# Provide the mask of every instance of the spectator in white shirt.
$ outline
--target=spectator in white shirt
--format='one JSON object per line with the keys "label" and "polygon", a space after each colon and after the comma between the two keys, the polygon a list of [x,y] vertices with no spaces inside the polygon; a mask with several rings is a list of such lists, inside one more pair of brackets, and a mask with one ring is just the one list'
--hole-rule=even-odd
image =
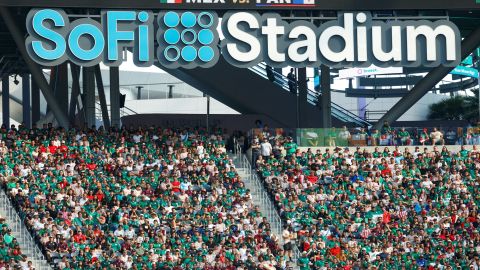
{"label": "spectator in white shirt", "polygon": [[272,145],[270,143],[267,139],[264,139],[261,145],[261,155],[266,159],[268,159],[268,156],[269,158],[272,152]]}

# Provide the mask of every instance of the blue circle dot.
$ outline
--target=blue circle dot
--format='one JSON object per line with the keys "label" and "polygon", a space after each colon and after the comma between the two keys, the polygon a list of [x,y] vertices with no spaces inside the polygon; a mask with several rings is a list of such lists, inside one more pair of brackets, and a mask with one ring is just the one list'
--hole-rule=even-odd
{"label": "blue circle dot", "polygon": [[186,12],[182,14],[181,18],[181,22],[183,26],[189,28],[193,27],[196,23],[196,17],[194,13],[190,12]]}
{"label": "blue circle dot", "polygon": [[178,31],[174,29],[169,29],[164,32],[164,36],[165,42],[167,42],[169,44],[175,44],[179,41],[180,37],[180,35]]}
{"label": "blue circle dot", "polygon": [[212,31],[207,29],[202,29],[204,30],[199,31],[198,35],[198,39],[200,43],[204,45],[208,45],[212,43],[214,39],[214,35]]}
{"label": "blue circle dot", "polygon": [[138,18],[141,22],[146,22],[149,18],[149,14],[147,12],[143,11],[141,11],[140,13],[139,11]]}
{"label": "blue circle dot", "polygon": [[198,56],[203,62],[207,62],[211,61],[214,57],[214,51],[211,47],[207,46],[204,46],[199,49]]}
{"label": "blue circle dot", "polygon": [[212,14],[208,12],[201,12],[198,16],[198,24],[203,28],[207,28],[213,25],[214,19]]}
{"label": "blue circle dot", "polygon": [[[165,59],[171,62],[174,62],[178,60],[180,56],[180,50],[175,46],[169,45],[171,46],[166,47],[164,51],[164,53]],[[172,56],[170,55],[173,51],[174,55]]]}
{"label": "blue circle dot", "polygon": [[194,61],[197,57],[197,53],[196,49],[192,46],[187,46],[182,49],[181,54],[182,57],[185,61],[190,62]]}
{"label": "blue circle dot", "polygon": [[194,44],[197,39],[197,35],[195,31],[191,29],[186,29],[182,31],[181,36],[182,42],[185,44]]}
{"label": "blue circle dot", "polygon": [[175,27],[179,24],[180,20],[179,15],[175,12],[169,11],[171,12],[167,12],[164,16],[164,22],[167,27]]}

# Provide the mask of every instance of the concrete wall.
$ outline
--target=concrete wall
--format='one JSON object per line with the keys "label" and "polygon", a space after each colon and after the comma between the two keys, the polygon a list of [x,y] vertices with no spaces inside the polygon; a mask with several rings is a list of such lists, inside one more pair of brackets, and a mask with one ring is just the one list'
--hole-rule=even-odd
{"label": "concrete wall", "polygon": [[[140,100],[126,100],[125,106],[139,114],[197,114],[201,115],[207,113],[207,98],[201,97],[194,98],[184,98],[162,99]],[[239,113],[227,106],[212,98],[210,100],[210,113],[213,114],[240,114]]]}
{"label": "concrete wall", "polygon": [[[429,112],[429,105],[441,101],[449,96],[428,93],[418,102],[414,105],[402,116],[397,121],[420,121],[427,120],[427,116]],[[380,98],[374,99],[370,98],[366,98],[366,104],[368,104],[365,110],[372,111],[388,111],[395,104],[401,99],[399,98]],[[344,93],[332,92],[332,101],[342,106],[347,109],[356,114],[358,113],[357,98],[346,97]],[[377,117],[380,118],[381,114]]]}
{"label": "concrete wall", "polygon": [[[122,124],[127,127],[132,126],[148,126],[153,125],[165,127],[181,128],[186,127],[206,127],[206,115],[198,115],[185,114],[181,115],[163,114],[143,114],[141,115],[134,115],[122,117]],[[255,115],[210,115],[209,123],[211,127],[227,128],[227,132],[240,131],[249,132],[255,125],[255,121],[260,120],[265,124],[271,127],[280,126],[275,121],[265,116]]]}

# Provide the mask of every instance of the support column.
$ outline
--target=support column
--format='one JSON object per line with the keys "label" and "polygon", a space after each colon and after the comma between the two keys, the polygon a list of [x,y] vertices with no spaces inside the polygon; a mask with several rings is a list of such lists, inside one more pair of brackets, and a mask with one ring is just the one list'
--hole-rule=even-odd
{"label": "support column", "polygon": [[66,62],[54,68],[55,70],[54,84],[53,85],[54,89],[55,97],[60,107],[60,108],[65,115],[67,115],[68,111],[68,63]]}
{"label": "support column", "polygon": [[298,92],[299,90],[298,102],[299,122],[300,128],[304,128],[308,126],[308,113],[306,112],[308,104],[307,97],[307,79],[306,68],[299,68],[298,71],[298,75],[297,79],[298,83]]}
{"label": "support column", "polygon": [[10,107],[9,100],[10,102],[9,91],[9,77],[8,75],[4,75],[2,79],[2,118],[3,116],[2,122],[6,127],[7,129],[10,128]]}
{"label": "support column", "polygon": [[[368,121],[368,120],[366,116],[367,108],[366,108],[368,104],[367,105],[366,98],[364,97],[361,97],[357,98],[357,104],[358,116],[363,119]],[[360,85],[359,81],[360,81],[358,77],[353,79],[354,81],[354,88],[359,90],[364,89],[365,89],[365,87]]]}
{"label": "support column", "polygon": [[173,91],[174,85],[168,85],[169,90],[168,93],[168,99],[172,99],[173,97]]}
{"label": "support column", "polygon": [[142,94],[142,92],[143,86],[138,86],[136,87],[137,89],[137,100],[141,100]]}
{"label": "support column", "polygon": [[45,98],[60,126],[67,128],[69,127],[69,122],[67,117],[60,107],[56,100],[54,95],[43,74],[39,66],[28,56],[25,45],[24,41],[24,37],[18,26],[12,16],[11,13],[7,7],[0,6],[0,16],[4,21],[12,36],[18,49],[22,56],[33,78],[42,91]]}
{"label": "support column", "polygon": [[321,100],[320,104],[322,109],[322,120],[323,128],[331,128],[332,126],[331,111],[331,96],[330,73],[330,69],[328,66],[322,65],[321,68],[320,81],[321,79]]}
{"label": "support column", "polygon": [[207,108],[206,121],[206,125],[207,135],[210,131],[210,97],[211,96],[207,95]]}
{"label": "support column", "polygon": [[104,128],[109,129],[110,127],[110,122],[108,110],[104,88],[101,71],[99,65],[95,65],[95,75],[100,103],[102,113],[102,117]]}
{"label": "support column", "polygon": [[31,105],[32,109],[32,123],[35,124],[39,121],[41,116],[40,109],[40,90],[38,86],[35,81],[36,80],[32,80],[31,83],[31,95],[32,101]]}
{"label": "support column", "polygon": [[110,93],[111,125],[118,128],[120,127],[120,107],[119,74],[119,68],[117,67],[110,67]]}
{"label": "support column", "polygon": [[[397,120],[400,117],[417,102],[441,80],[452,71],[454,67],[449,67],[439,66],[431,70],[422,80],[421,80],[401,99],[372,127],[375,129],[380,129],[385,121],[391,124]],[[469,34],[469,36],[464,39],[461,44],[461,59],[465,59],[468,55],[480,45],[480,27],[477,27],[474,31]]]}
{"label": "support column", "polygon": [[23,122],[26,128],[31,128],[31,115],[30,94],[30,75],[28,74],[23,74],[22,77],[22,102],[23,118]]}
{"label": "support column", "polygon": [[96,110],[95,101],[95,78],[94,67],[83,67],[83,81],[84,89],[83,91],[85,99],[84,103],[84,107],[86,118],[87,127],[90,128],[95,124],[95,114]]}
{"label": "support column", "polygon": [[79,79],[80,75],[80,67],[72,63],[70,63],[70,67],[72,78],[72,89],[69,108],[69,118],[72,123],[74,122],[76,114],[76,112],[78,97],[80,94],[80,83]]}

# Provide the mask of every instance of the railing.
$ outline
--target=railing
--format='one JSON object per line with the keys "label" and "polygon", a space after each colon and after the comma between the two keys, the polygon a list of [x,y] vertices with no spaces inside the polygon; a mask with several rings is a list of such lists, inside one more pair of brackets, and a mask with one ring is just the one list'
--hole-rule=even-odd
{"label": "railing", "polygon": [[41,250],[39,249],[30,233],[26,228],[22,220],[13,206],[10,200],[4,190],[0,188],[0,211],[6,215],[5,217],[7,220],[9,226],[16,235],[15,236],[20,244],[22,249],[22,253],[31,256],[26,259],[31,260],[36,270],[50,270],[51,268],[48,264]]}
{"label": "railing", "polygon": [[255,173],[252,173],[252,169],[247,157],[239,152],[237,147],[236,155],[241,168],[245,169],[247,172],[246,176],[248,181],[252,184],[254,188],[251,192],[256,194],[258,199],[264,207],[267,212],[262,214],[264,214],[270,222],[272,226],[272,230],[278,235],[283,243],[282,234],[282,222],[280,217],[275,209],[274,205],[271,200],[267,193],[264,189],[263,185],[258,178]]}
{"label": "railing", "polygon": [[[275,207],[274,203],[266,190],[262,182],[259,178],[254,170],[252,170],[252,167],[246,155],[243,153],[241,145],[234,139],[234,152],[240,167],[247,171],[247,179],[254,188],[251,193],[256,195],[258,199],[264,207],[263,215],[267,217],[267,219],[272,226],[273,231],[279,238],[281,243],[284,242],[282,233],[283,231],[283,221],[279,215]],[[295,244],[293,248],[293,262],[296,262],[298,260],[300,253],[296,244]]]}
{"label": "railing", "polygon": [[[131,109],[127,107],[122,107],[124,108],[120,108],[120,117],[121,117],[133,115],[139,114],[138,113]],[[98,119],[102,119],[102,113],[101,106],[100,102],[96,102],[95,111],[95,117]],[[108,109],[112,106],[109,104],[107,104],[108,111],[110,112],[112,110]]]}
{"label": "railing", "polygon": [[[341,106],[331,101],[332,111],[332,115],[337,118],[345,122],[351,122],[363,127],[367,126],[371,126],[371,124],[353,113],[347,110]],[[274,80],[273,82],[285,90],[290,91],[288,83],[289,79],[282,74],[273,70],[271,71],[274,76]],[[268,79],[267,72],[267,65],[264,63],[260,63],[254,67],[248,68],[252,71],[265,79]],[[321,94],[315,90],[307,89],[307,101],[313,105],[317,107],[318,99]]]}
{"label": "railing", "polygon": [[371,121],[375,122],[381,119],[381,117],[387,113],[387,111],[385,110],[379,110],[381,111],[375,110],[366,110],[365,113],[365,118],[367,121]]}

